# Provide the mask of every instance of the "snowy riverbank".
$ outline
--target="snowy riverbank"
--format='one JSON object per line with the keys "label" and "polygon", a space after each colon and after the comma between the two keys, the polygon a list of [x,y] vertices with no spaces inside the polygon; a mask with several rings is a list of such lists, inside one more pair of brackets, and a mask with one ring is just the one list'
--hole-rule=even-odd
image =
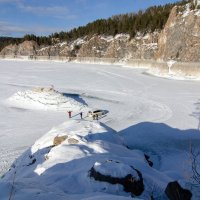
{"label": "snowy riverbank", "polygon": [[[18,181],[16,188],[16,194],[20,200],[26,199],[29,191],[33,198],[40,194],[43,199],[49,199],[49,195],[56,198],[80,199],[80,193],[82,199],[98,198],[103,197],[116,199],[116,192],[124,199],[130,197],[130,193],[126,193],[121,186],[93,182],[94,180],[86,176],[86,172],[94,165],[102,166],[100,172],[108,167],[103,162],[109,159],[120,161],[120,165],[114,164],[116,170],[120,166],[132,173],[130,164],[134,162],[134,167],[142,173],[145,178],[144,183],[147,190],[149,180],[151,186],[155,189],[157,184],[162,187],[157,190],[155,195],[163,194],[164,189],[170,181],[178,180],[182,186],[194,192],[191,165],[191,159],[190,146],[197,147],[200,141],[199,122],[199,82],[170,80],[146,75],[144,69],[123,68],[118,66],[75,64],[71,63],[31,62],[0,61],[0,90],[4,92],[0,93],[0,119],[0,139],[1,145],[0,164],[1,174],[7,171],[14,159],[28,149],[18,161],[15,167],[1,181],[0,187],[4,192],[5,199],[11,188],[15,169],[20,170],[16,174],[16,182]],[[100,124],[89,119],[80,121],[80,115],[74,116],[70,121],[66,112],[56,112],[50,109],[45,111],[30,109],[12,104],[6,104],[5,100],[20,91],[29,91],[35,87],[47,87],[54,84],[55,90],[62,94],[71,94],[70,98],[78,98],[85,102],[89,108],[101,108],[109,111],[108,115],[100,120]],[[51,146],[55,136],[67,134],[68,138],[58,147],[46,148]],[[70,177],[76,178],[74,183],[76,187],[68,183],[69,187],[64,187],[63,181],[70,181]],[[148,155],[153,163],[153,169],[144,158],[144,153]],[[59,169],[66,175],[66,179],[59,178]],[[77,140],[76,144],[69,144],[69,138]],[[193,196],[198,199],[198,190]],[[155,184],[151,181],[152,176],[155,180]],[[148,199],[143,195],[138,198]],[[43,188],[44,183],[50,183]],[[42,180],[39,186],[38,180]],[[145,190],[144,195],[149,192]],[[19,164],[24,163],[25,167]],[[61,156],[56,157],[57,153]],[[80,176],[76,177],[77,172]],[[24,156],[24,160],[20,161]]]}

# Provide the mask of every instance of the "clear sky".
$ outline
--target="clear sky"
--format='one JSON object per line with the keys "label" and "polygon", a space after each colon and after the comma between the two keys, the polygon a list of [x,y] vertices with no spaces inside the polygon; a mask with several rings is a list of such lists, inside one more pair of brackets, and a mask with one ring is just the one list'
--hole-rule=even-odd
{"label": "clear sky", "polygon": [[0,0],[0,36],[7,36],[20,37],[26,34],[32,33],[38,35],[48,35],[55,32],[66,31],[79,26],[84,25],[97,19],[103,18],[107,18],[111,16],[116,14],[120,14],[132,12],[136,12],[141,9],[144,9],[150,6],[154,5],[158,5],[175,2],[177,0]]}

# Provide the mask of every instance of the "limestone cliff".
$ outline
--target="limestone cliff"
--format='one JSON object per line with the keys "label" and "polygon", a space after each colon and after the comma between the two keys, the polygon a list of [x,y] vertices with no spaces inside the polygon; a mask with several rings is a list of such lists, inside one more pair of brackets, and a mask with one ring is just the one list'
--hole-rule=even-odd
{"label": "limestone cliff", "polygon": [[50,58],[56,57],[73,58],[71,59],[91,57],[96,58],[114,59],[124,61],[122,60],[136,59],[159,60],[163,61],[174,60],[181,62],[200,62],[200,9],[191,9],[191,5],[188,4],[184,6],[175,6],[172,10],[164,29],[160,32],[156,31],[152,33],[137,33],[135,37],[131,39],[128,34],[119,34],[114,37],[113,36],[99,35],[87,36],[83,38],[79,38],[73,41],[63,42],[62,43],[58,41],[53,45],[49,46],[38,46],[36,42],[32,41],[26,41],[18,45],[10,45],[4,48],[0,53],[0,55],[7,56],[32,56]]}
{"label": "limestone cliff", "polygon": [[18,45],[14,44],[16,45],[9,45],[2,50],[0,54],[2,55],[17,56],[17,55],[24,56],[36,55],[36,50],[39,49],[39,45],[34,41],[24,41],[24,42]]}
{"label": "limestone cliff", "polygon": [[172,10],[168,20],[166,24],[159,37],[158,46],[158,51],[155,57],[160,60],[173,60],[185,62],[200,62],[200,10],[190,10],[188,3],[185,7],[181,7],[175,6]]}
{"label": "limestone cliff", "polygon": [[88,57],[109,58],[114,58],[119,60],[130,59],[135,59],[133,58],[140,59],[152,59],[154,58],[154,54],[157,49],[158,32],[153,33],[143,34],[138,33],[136,37],[132,39],[129,38],[131,37],[127,34],[119,34],[114,37],[110,36],[95,36],[90,39],[83,44],[78,52],[77,57]]}

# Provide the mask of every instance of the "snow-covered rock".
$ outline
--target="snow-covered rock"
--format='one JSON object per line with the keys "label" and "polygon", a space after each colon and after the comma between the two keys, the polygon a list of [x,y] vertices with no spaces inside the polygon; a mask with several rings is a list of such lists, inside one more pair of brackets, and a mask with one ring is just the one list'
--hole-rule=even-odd
{"label": "snow-covered rock", "polygon": [[[135,177],[136,183],[142,176],[144,180],[144,186],[145,190],[139,198],[150,199],[150,191],[149,181],[152,185],[156,185],[159,192],[162,191],[161,196],[164,195],[164,190],[171,179],[164,174],[150,167],[146,161],[142,152],[137,150],[131,150],[124,146],[121,137],[113,130],[100,123],[81,120],[72,120],[72,121],[64,123],[50,131],[40,139],[28,150],[19,158],[15,162],[12,166],[9,172],[6,173],[0,184],[0,189],[4,188],[3,193],[0,194],[1,200],[6,200],[14,190],[14,196],[15,200],[30,199],[56,199],[60,200],[69,199],[84,199],[83,197],[95,199],[99,194],[104,195],[115,195],[123,197],[132,197],[129,189],[124,190],[122,185],[116,184],[114,185],[107,182],[98,182],[89,176],[90,169],[94,166],[96,170],[111,174],[116,177],[132,174],[131,177]],[[53,141],[56,136],[62,136],[67,134],[67,139],[57,146],[53,146]],[[80,142],[71,145],[67,140],[72,137]],[[140,170],[141,174],[139,174],[134,169]],[[114,160],[118,162],[108,162]]]}

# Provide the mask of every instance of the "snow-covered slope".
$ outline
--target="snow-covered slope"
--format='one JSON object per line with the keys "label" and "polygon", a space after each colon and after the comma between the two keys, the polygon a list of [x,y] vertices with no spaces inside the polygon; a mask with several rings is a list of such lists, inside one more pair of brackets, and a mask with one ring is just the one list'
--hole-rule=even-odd
{"label": "snow-covered slope", "polygon": [[[68,63],[0,61],[0,144],[0,172],[2,176],[9,168],[14,159],[31,146],[33,146],[15,162],[16,167],[11,169],[0,182],[0,190],[5,199],[12,190],[17,198],[24,199],[35,198],[40,194],[39,199],[67,199],[89,199],[110,198],[117,199],[116,195],[124,196],[120,199],[130,196],[130,192],[125,192],[122,185],[113,185],[106,183],[100,183],[95,179],[88,176],[88,170],[92,168],[99,173],[120,177],[127,174],[122,169],[135,176],[136,174],[132,167],[140,171],[144,179],[145,191],[139,198],[148,200],[150,192],[155,198],[161,195],[168,182],[177,180],[183,188],[187,188],[193,192],[193,199],[199,199],[199,187],[195,192],[192,175],[191,147],[199,148],[200,135],[199,131],[200,127],[199,112],[200,105],[199,100],[199,82],[170,80],[147,75],[145,69],[139,69],[123,68],[119,66],[89,65]],[[102,109],[109,111],[105,117],[99,119],[100,123],[86,117],[85,111],[83,111],[84,119],[80,121],[80,115],[74,115],[70,120],[66,112],[52,112],[49,108],[45,111],[41,109],[34,110],[32,103],[28,105],[27,109],[21,108],[15,103],[11,104],[5,104],[5,99],[7,99],[18,91],[30,91],[30,88],[45,86],[54,85],[61,94],[70,94],[65,96],[80,102],[82,106],[88,103],[88,107]],[[60,145],[52,147],[55,137],[65,139]],[[154,167],[149,166],[145,158],[144,153],[149,155]],[[13,188],[13,180],[17,183]],[[32,144],[42,136],[34,145]],[[137,175],[134,180],[139,180]],[[56,127],[49,132],[52,127]],[[119,139],[119,135],[124,139]],[[52,97],[47,95],[48,99]]]}
{"label": "snow-covered slope", "polygon": [[[3,179],[0,184],[0,188],[4,188],[0,195],[2,200],[6,200],[10,195],[16,200],[20,200],[28,198],[29,200],[36,199],[84,199],[83,196],[94,198],[97,194],[116,199],[108,195],[115,195],[123,197],[131,197],[131,193],[125,192],[122,185],[118,184],[113,185],[105,182],[100,182],[89,176],[92,167],[105,175],[122,178],[130,173],[137,181],[139,178],[134,168],[141,172],[145,189],[140,198],[149,199],[152,193],[154,197],[159,196],[164,198],[164,191],[167,185],[172,179],[164,174],[150,167],[144,156],[143,152],[136,150],[131,150],[126,147],[122,139],[115,131],[98,122],[93,122],[82,120],[73,120],[66,122],[50,131],[40,139],[28,150],[19,158],[15,161],[10,170]],[[61,143],[55,145],[55,138],[66,136]]]}

